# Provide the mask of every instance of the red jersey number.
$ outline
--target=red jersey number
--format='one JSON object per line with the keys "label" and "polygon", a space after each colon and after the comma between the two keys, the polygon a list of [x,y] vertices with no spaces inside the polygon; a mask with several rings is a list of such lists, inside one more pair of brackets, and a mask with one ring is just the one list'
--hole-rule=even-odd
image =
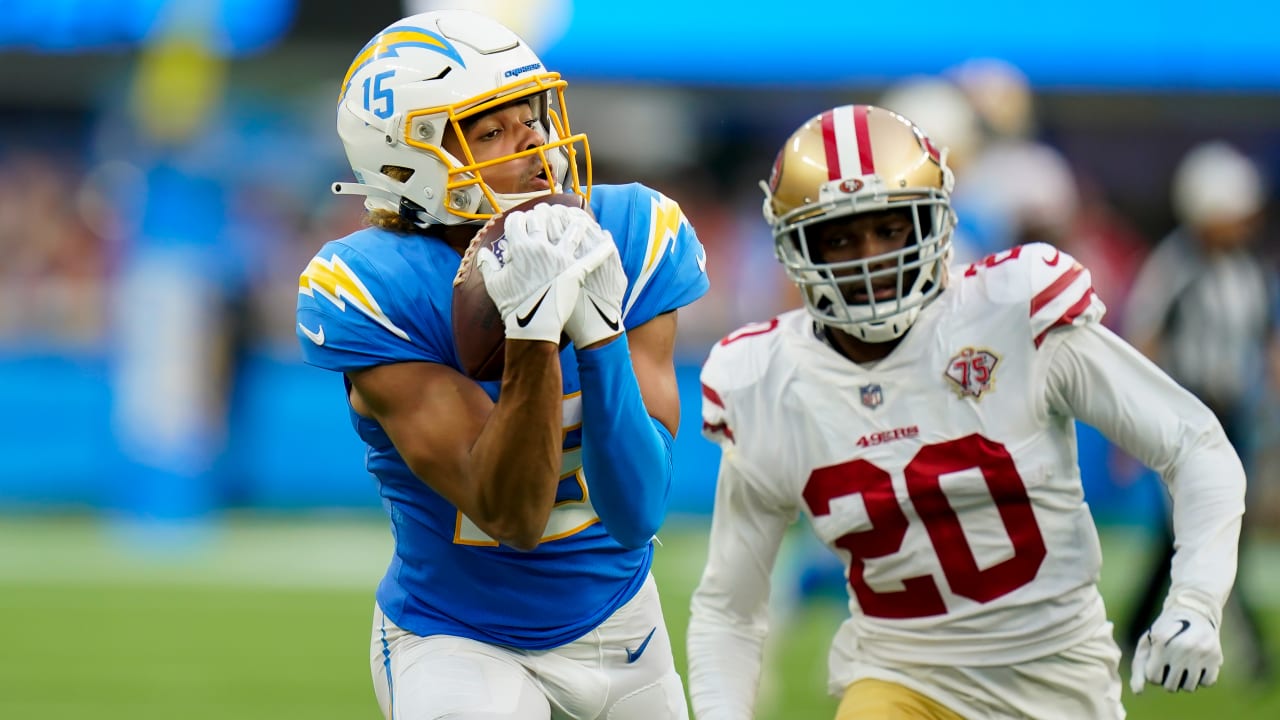
{"label": "red jersey number", "polygon": [[[980,603],[990,602],[1032,582],[1046,555],[1046,548],[1022,480],[1005,446],[976,434],[951,441],[923,446],[902,471],[912,507],[924,525],[949,586],[953,593]],[[865,560],[889,556],[900,550],[910,522],[895,496],[891,473],[865,460],[857,459],[814,471],[804,489],[804,499],[815,518],[829,514],[831,500],[860,493],[871,525],[868,529],[844,534],[833,543],[852,555],[847,578],[864,613],[874,617],[901,619],[946,614],[947,608],[933,576],[926,575],[902,579],[902,590],[876,591],[864,579]],[[980,470],[1012,545],[1013,556],[988,568],[980,569],[956,514],[941,487],[941,476],[970,469]]]}
{"label": "red jersey number", "polygon": [[977,274],[980,267],[991,268],[1012,260],[1016,260],[1019,257],[1023,247],[1019,245],[1009,249],[991,254],[974,263],[969,265],[964,274],[967,278]]}

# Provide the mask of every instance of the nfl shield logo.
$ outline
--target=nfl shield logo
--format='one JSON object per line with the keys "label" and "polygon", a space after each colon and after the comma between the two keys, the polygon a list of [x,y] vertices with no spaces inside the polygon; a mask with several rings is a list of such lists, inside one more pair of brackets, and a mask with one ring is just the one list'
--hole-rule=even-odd
{"label": "nfl shield logo", "polygon": [[861,401],[864,406],[870,409],[875,409],[881,405],[883,401],[882,387],[878,384],[872,384],[860,387]]}

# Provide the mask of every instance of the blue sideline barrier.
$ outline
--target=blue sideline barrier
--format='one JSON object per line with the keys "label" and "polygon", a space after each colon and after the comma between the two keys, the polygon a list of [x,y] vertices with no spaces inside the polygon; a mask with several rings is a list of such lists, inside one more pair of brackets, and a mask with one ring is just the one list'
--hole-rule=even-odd
{"label": "blue sideline barrier", "polygon": [[[363,465],[363,449],[351,428],[339,395],[343,388],[337,376],[299,363],[256,354],[245,363],[232,404],[232,423],[226,451],[204,482],[213,484],[197,502],[286,510],[321,508],[377,508],[377,496]],[[0,508],[34,509],[73,506],[100,508],[149,502],[140,487],[149,487],[125,461],[113,440],[108,362],[100,356],[10,355],[0,358]],[[678,377],[684,408],[674,450],[676,470],[671,506],[674,513],[705,514],[711,509],[719,451],[700,436],[698,364],[680,365]],[[1082,424],[1078,434],[1086,494],[1100,522],[1142,523],[1159,509],[1159,491],[1149,473],[1126,485],[1113,482],[1109,444],[1096,431]]]}

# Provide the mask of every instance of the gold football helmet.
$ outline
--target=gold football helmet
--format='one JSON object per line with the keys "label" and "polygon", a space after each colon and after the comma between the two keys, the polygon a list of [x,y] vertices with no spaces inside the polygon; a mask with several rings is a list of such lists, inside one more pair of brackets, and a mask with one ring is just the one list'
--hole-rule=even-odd
{"label": "gold football helmet", "polygon": [[[803,295],[808,312],[822,325],[837,328],[867,342],[885,342],[901,337],[945,284],[955,218],[949,201],[954,179],[944,156],[912,121],[882,108],[866,105],[849,105],[828,110],[808,120],[786,140],[775,161],[768,183],[760,183],[765,193],[763,213],[773,232],[776,255]],[[819,263],[813,256],[805,233],[815,225],[863,213],[906,208],[914,221],[915,240],[901,250],[847,262]],[[896,293],[892,298],[877,290],[896,282]]]}

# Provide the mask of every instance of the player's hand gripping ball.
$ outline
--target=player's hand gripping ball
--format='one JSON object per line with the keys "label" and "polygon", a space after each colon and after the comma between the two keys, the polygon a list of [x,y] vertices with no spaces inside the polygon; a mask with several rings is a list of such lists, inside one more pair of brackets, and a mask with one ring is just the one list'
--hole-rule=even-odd
{"label": "player's hand gripping ball", "polygon": [[[475,253],[482,247],[491,247],[505,235],[504,224],[507,213],[492,217],[478,232],[464,256],[453,286],[452,303],[452,325],[454,344],[463,373],[476,380],[486,381],[501,379],[503,371],[506,339],[504,321],[486,288],[483,274],[475,267]],[[572,193],[560,193],[533,198],[513,208],[509,212],[524,211],[545,203],[579,207],[591,213],[590,208],[582,196]],[[561,336],[561,348],[569,343],[568,336]]]}

